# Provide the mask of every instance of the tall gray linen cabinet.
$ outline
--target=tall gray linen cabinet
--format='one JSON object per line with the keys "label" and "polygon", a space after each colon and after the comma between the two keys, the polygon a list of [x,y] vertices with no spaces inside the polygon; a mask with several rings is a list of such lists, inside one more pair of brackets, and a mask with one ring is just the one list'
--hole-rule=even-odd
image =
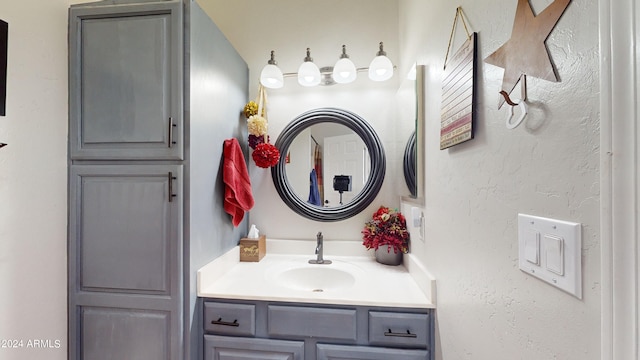
{"label": "tall gray linen cabinet", "polygon": [[196,270],[232,247],[247,230],[247,219],[235,229],[223,208],[224,186],[222,182],[223,141],[228,138],[246,139],[246,128],[242,109],[248,98],[248,66],[195,0],[109,0],[71,6],[69,12],[69,204],[68,248],[69,359],[100,360],[114,359],[157,360],[202,359],[202,304],[196,296]]}

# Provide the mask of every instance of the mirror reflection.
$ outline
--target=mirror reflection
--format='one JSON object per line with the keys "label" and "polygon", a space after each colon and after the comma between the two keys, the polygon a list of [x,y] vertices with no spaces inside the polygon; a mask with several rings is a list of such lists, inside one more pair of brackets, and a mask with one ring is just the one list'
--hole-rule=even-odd
{"label": "mirror reflection", "polygon": [[[296,117],[283,129],[275,143],[281,154],[281,160],[271,170],[274,186],[284,203],[298,214],[312,220],[327,222],[340,221],[356,215],[362,211],[373,202],[383,184],[386,170],[386,161],[384,149],[379,138],[370,124],[357,114],[347,110],[336,108],[327,107],[310,110]],[[323,165],[322,171],[323,197],[317,196],[322,205],[312,205],[308,202],[310,193],[306,193],[304,189],[298,190],[303,192],[302,197],[292,189],[292,182],[287,174],[287,154],[291,163],[292,153],[290,147],[300,134],[316,125],[329,124],[337,124],[350,129],[362,140],[366,147],[362,148],[353,141],[354,153],[358,154],[361,148],[363,159],[363,166],[360,170],[354,165],[343,165],[344,170],[336,171],[330,184]],[[307,164],[303,171],[296,173],[306,175],[306,180],[301,183],[306,184],[308,192],[313,184],[310,175],[316,169],[303,159],[302,164]],[[323,203],[328,194],[329,184],[331,189],[338,192],[338,202],[334,207],[330,199],[330,206],[325,207]],[[316,135],[312,129],[308,137],[302,137],[309,146],[299,153],[310,158],[310,142],[312,133],[319,145],[325,143],[324,137],[322,143],[315,137]],[[360,172],[364,173],[362,179],[363,186],[361,191],[357,190],[356,183],[360,183],[358,177]],[[354,196],[352,200],[345,199],[345,194]],[[340,194],[344,203],[340,206]],[[326,148],[321,155],[326,157]],[[332,134],[329,138],[342,135]],[[353,142],[344,140],[345,144]],[[288,170],[293,174],[295,170]],[[301,186],[299,181],[297,187]]]}
{"label": "mirror reflection", "polygon": [[423,166],[424,140],[424,86],[425,66],[414,64],[408,75],[402,82],[397,93],[397,97],[399,124],[397,130],[398,142],[404,145],[404,151],[402,160],[404,177],[406,186],[406,192],[401,191],[401,195],[408,193],[411,198],[422,200],[422,188],[424,183]]}
{"label": "mirror reflection", "polygon": [[292,142],[285,158],[285,172],[292,191],[299,198],[314,206],[330,208],[350,203],[363,189],[370,177],[371,167],[371,160],[368,149],[363,139],[351,129],[344,125],[330,122],[321,122],[308,127],[299,133]]}

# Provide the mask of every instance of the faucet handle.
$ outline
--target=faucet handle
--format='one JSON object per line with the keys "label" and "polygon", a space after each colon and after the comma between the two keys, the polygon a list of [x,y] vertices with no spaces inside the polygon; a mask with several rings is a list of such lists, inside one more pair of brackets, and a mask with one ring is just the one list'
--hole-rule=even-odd
{"label": "faucet handle", "polygon": [[317,240],[321,240],[323,239],[323,235],[321,231],[320,230],[317,234]]}

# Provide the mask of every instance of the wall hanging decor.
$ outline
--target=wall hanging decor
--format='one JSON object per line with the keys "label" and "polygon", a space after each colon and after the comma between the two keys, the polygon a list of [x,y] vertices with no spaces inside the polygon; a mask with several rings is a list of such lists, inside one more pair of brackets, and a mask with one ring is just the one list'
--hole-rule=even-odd
{"label": "wall hanging decor", "polygon": [[247,118],[247,123],[249,135],[248,140],[249,146],[253,149],[252,158],[257,166],[263,168],[268,168],[274,166],[279,162],[280,156],[279,150],[269,142],[267,113],[266,108],[266,91],[260,83],[256,101],[251,101],[244,106],[244,113]]}
{"label": "wall hanging decor", "polygon": [[[7,69],[8,40],[8,23],[4,21],[0,20],[0,116],[6,116],[6,95]],[[0,149],[8,144],[5,143],[0,143]]]}
{"label": "wall hanging decor", "polygon": [[0,116],[6,116],[6,99],[7,77],[7,66],[8,44],[8,23],[4,21],[0,20]]}
{"label": "wall hanging decor", "polygon": [[[441,124],[440,149],[442,150],[469,140],[474,137],[473,126],[475,119],[475,108],[476,100],[475,81],[477,65],[477,33],[469,33],[464,17],[464,14],[461,7],[457,7],[445,59],[442,93]],[[449,61],[449,55],[458,19],[462,20],[467,39]]]}
{"label": "wall hanging decor", "polygon": [[[526,116],[528,112],[528,108],[526,102],[526,96],[523,96],[522,99],[511,99],[505,91],[501,91],[500,94],[502,94],[505,99],[505,102],[510,106],[509,111],[506,118],[506,127],[509,129],[514,129],[520,125]],[[516,106],[519,107],[520,115],[515,119],[514,109]],[[523,75],[522,81],[525,82],[527,77]]]}
{"label": "wall hanging decor", "polygon": [[[506,102],[513,107],[526,100],[526,86],[524,83],[526,75],[558,83],[558,77],[546,45],[546,40],[568,6],[571,0],[555,0],[537,16],[533,13],[529,0],[518,0],[511,38],[498,49],[484,60],[487,63],[504,68],[504,73],[498,108]],[[523,94],[521,100],[510,100],[510,95],[516,85],[522,79]],[[507,127],[509,127],[510,116],[507,120]]]}

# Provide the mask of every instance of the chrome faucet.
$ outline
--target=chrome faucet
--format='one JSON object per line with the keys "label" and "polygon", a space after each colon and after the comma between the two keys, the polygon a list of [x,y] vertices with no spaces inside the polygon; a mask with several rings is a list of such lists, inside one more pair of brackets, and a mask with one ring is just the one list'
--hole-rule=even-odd
{"label": "chrome faucet", "polygon": [[330,260],[324,260],[323,257],[323,236],[322,232],[318,232],[316,237],[317,239],[317,243],[315,251],[315,253],[317,257],[314,261],[314,259],[309,260],[310,265],[311,264],[330,264],[333,262]]}

